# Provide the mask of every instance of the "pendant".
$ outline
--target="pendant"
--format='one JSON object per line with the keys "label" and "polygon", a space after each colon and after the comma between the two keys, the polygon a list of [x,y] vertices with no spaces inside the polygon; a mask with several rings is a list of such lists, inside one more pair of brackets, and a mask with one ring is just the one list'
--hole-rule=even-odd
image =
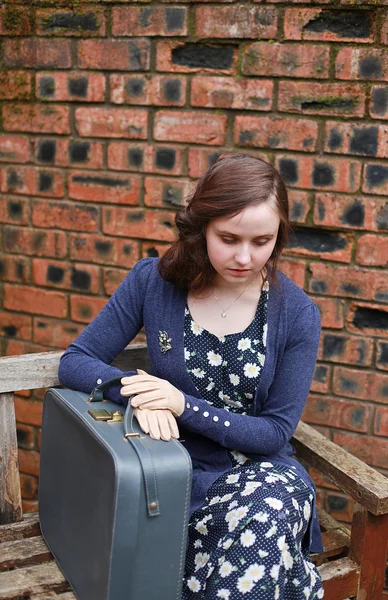
{"label": "pendant", "polygon": [[226,318],[227,314],[224,312],[222,312],[221,315],[222,318]]}

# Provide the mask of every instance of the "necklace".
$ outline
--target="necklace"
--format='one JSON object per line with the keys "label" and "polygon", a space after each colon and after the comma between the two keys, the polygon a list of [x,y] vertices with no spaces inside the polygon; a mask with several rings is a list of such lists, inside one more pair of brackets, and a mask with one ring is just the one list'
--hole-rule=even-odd
{"label": "necklace", "polygon": [[222,310],[221,316],[222,318],[226,318],[227,316],[227,312],[241,297],[245,292],[252,284],[254,280],[252,280],[231,304],[225,308],[223,306],[217,297],[215,293],[214,288],[212,288],[212,293],[217,303],[218,303]]}

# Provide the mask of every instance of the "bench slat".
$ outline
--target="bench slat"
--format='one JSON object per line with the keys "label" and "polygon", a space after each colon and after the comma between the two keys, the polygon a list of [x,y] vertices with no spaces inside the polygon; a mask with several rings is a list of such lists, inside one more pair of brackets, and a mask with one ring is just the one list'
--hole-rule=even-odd
{"label": "bench slat", "polygon": [[8,523],[22,520],[22,510],[18,458],[18,451],[15,414],[13,393],[2,393],[0,396],[0,523]]}
{"label": "bench slat", "polygon": [[40,593],[49,592],[52,590],[62,590],[64,591],[69,589],[69,585],[63,575],[56,563],[52,562],[42,564],[30,567],[4,572],[1,575],[0,600],[13,600],[21,596],[25,596]]}
{"label": "bench slat", "polygon": [[326,563],[317,568],[320,574],[324,585],[325,595],[328,599],[344,600],[357,595],[360,569],[357,564],[347,557]]}
{"label": "bench slat", "polygon": [[20,540],[8,542],[1,544],[0,561],[0,571],[4,571],[13,568],[18,568],[26,566],[30,566],[52,560],[52,555],[41,535]]}
{"label": "bench slat", "polygon": [[18,522],[0,526],[0,543],[36,536],[40,534],[39,518],[38,513],[28,513],[24,515],[23,520]]}

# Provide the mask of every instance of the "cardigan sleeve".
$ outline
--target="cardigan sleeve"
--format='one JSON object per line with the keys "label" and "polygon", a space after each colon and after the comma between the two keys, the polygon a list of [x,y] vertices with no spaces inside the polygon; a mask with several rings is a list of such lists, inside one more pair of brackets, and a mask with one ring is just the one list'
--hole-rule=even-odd
{"label": "cardigan sleeve", "polygon": [[301,310],[295,319],[288,338],[282,359],[277,366],[272,384],[258,416],[241,415],[210,406],[205,400],[185,394],[185,410],[177,422],[186,428],[209,438],[225,447],[242,452],[270,456],[278,453],[291,438],[301,417],[312,381],[320,335],[320,314],[315,304],[311,303]]}
{"label": "cardigan sleeve", "polygon": [[[60,361],[58,375],[60,383],[70,388],[90,393],[96,385],[114,377],[136,374],[136,372],[123,372],[118,368],[109,365],[112,361],[138,333],[143,325],[143,305],[146,293],[147,282],[149,277],[154,259],[142,259],[131,270],[125,279],[119,286],[102,310],[67,349],[62,356]],[[105,391],[105,396],[114,402],[126,402],[119,394],[120,385]]]}

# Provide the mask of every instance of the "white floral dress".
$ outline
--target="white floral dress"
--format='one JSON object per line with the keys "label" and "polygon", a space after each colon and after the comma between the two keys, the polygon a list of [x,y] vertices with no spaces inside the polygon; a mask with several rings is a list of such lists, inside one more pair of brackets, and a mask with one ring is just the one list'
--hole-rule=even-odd
{"label": "white floral dress", "polygon": [[[182,600],[236,600],[245,597],[254,600],[299,600],[323,598],[322,584],[316,568],[309,560],[309,552],[303,541],[310,521],[314,493],[291,467],[253,460],[230,448],[229,454],[233,467],[216,480],[208,491],[204,505],[192,514],[189,525],[189,532]],[[200,395],[212,405],[245,415],[249,412],[265,359],[267,320],[268,282],[265,282],[254,321],[241,333],[228,335],[220,338],[200,327],[192,318],[187,307],[185,313],[185,356],[187,369]]]}

